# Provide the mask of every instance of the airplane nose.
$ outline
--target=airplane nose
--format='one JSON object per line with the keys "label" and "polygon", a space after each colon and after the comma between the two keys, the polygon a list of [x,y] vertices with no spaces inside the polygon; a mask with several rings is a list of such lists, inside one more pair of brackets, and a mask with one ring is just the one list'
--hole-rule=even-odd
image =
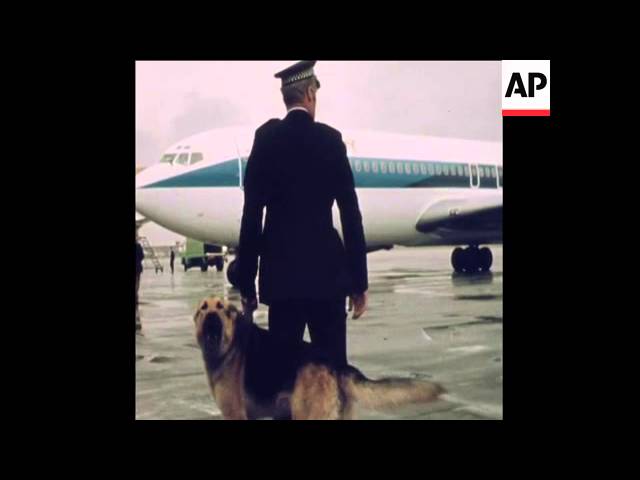
{"label": "airplane nose", "polygon": [[136,190],[137,190],[151,183],[152,178],[155,176],[152,168],[141,171],[136,176]]}
{"label": "airplane nose", "polygon": [[136,189],[135,198],[135,208],[138,213],[142,215],[147,215],[147,211],[145,208],[146,203],[145,200],[145,191],[137,187]]}
{"label": "airplane nose", "polygon": [[158,223],[171,214],[172,209],[167,207],[172,203],[168,199],[167,195],[175,199],[175,192],[158,191],[163,189],[154,188],[155,184],[163,181],[172,176],[177,174],[171,165],[158,164],[139,172],[136,176],[136,190],[135,194],[136,202],[136,210],[145,217]]}
{"label": "airplane nose", "polygon": [[155,182],[157,178],[157,172],[155,171],[155,167],[151,167],[140,172],[136,176],[136,192],[135,194],[136,210],[144,215],[148,215],[145,199],[148,197],[145,187]]}

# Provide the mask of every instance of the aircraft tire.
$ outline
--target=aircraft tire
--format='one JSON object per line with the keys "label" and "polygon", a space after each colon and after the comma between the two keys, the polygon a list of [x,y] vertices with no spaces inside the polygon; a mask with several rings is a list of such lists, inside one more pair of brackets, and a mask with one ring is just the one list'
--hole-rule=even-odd
{"label": "aircraft tire", "polygon": [[478,252],[480,268],[481,271],[485,272],[489,271],[492,265],[493,257],[491,250],[487,247],[483,247]]}
{"label": "aircraft tire", "polygon": [[463,271],[470,274],[478,272],[479,266],[478,249],[470,247],[463,250],[462,262],[463,264]]}
{"label": "aircraft tire", "polygon": [[453,251],[451,255],[451,263],[453,268],[455,272],[459,273],[463,271],[464,267],[464,259],[465,255],[463,249],[457,246]]}
{"label": "aircraft tire", "polygon": [[224,259],[221,257],[217,257],[215,262],[215,266],[217,271],[220,272],[223,270],[224,266]]}

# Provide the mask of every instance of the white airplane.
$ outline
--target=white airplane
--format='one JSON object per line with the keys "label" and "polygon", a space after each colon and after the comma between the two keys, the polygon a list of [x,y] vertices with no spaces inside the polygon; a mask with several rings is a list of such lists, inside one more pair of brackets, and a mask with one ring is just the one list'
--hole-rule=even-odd
{"label": "white airplane", "polygon": [[[488,271],[493,263],[490,249],[479,244],[502,244],[503,171],[501,143],[360,131],[345,132],[343,137],[354,176],[363,222],[368,252],[391,248],[395,245],[409,246],[442,245],[458,246],[452,252],[452,266],[456,272]],[[255,129],[238,127],[212,130],[186,138],[168,148],[158,164],[147,168],[136,175],[136,209],[143,216],[174,232],[209,243],[237,248],[243,205],[243,174],[252,145]],[[338,209],[334,203],[333,221],[338,232],[342,235]],[[235,285],[235,265],[233,261],[228,268],[229,281]],[[469,245],[463,250],[460,245]]]}
{"label": "white airplane", "polygon": [[[136,232],[145,224],[149,222],[149,219],[145,218],[137,212],[136,213],[135,221],[136,223]],[[136,175],[140,172],[146,168],[147,167],[141,166],[136,166]]]}
{"label": "white airplane", "polygon": [[[136,213],[136,233],[140,228],[140,227],[149,221],[149,219],[144,217],[137,212]],[[136,165],[136,175],[146,168],[146,167]]]}

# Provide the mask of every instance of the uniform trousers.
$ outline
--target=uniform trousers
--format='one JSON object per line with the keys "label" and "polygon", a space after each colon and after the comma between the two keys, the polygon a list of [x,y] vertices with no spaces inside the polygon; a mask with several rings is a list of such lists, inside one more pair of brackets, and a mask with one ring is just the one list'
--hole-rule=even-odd
{"label": "uniform trousers", "polygon": [[346,320],[347,316],[345,304],[346,297],[328,300],[307,300],[295,299],[271,302],[268,315],[269,332],[286,344],[295,345],[303,340],[305,327],[308,327],[311,343],[315,351],[321,354],[336,366],[347,365]]}

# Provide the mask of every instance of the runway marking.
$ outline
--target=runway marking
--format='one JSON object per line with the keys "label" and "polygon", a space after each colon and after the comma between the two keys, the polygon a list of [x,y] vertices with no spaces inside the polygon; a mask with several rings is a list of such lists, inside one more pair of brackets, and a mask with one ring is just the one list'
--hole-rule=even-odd
{"label": "runway marking", "polygon": [[474,345],[470,346],[466,346],[449,348],[445,351],[455,353],[476,353],[488,350],[490,350],[488,346],[482,345]]}

